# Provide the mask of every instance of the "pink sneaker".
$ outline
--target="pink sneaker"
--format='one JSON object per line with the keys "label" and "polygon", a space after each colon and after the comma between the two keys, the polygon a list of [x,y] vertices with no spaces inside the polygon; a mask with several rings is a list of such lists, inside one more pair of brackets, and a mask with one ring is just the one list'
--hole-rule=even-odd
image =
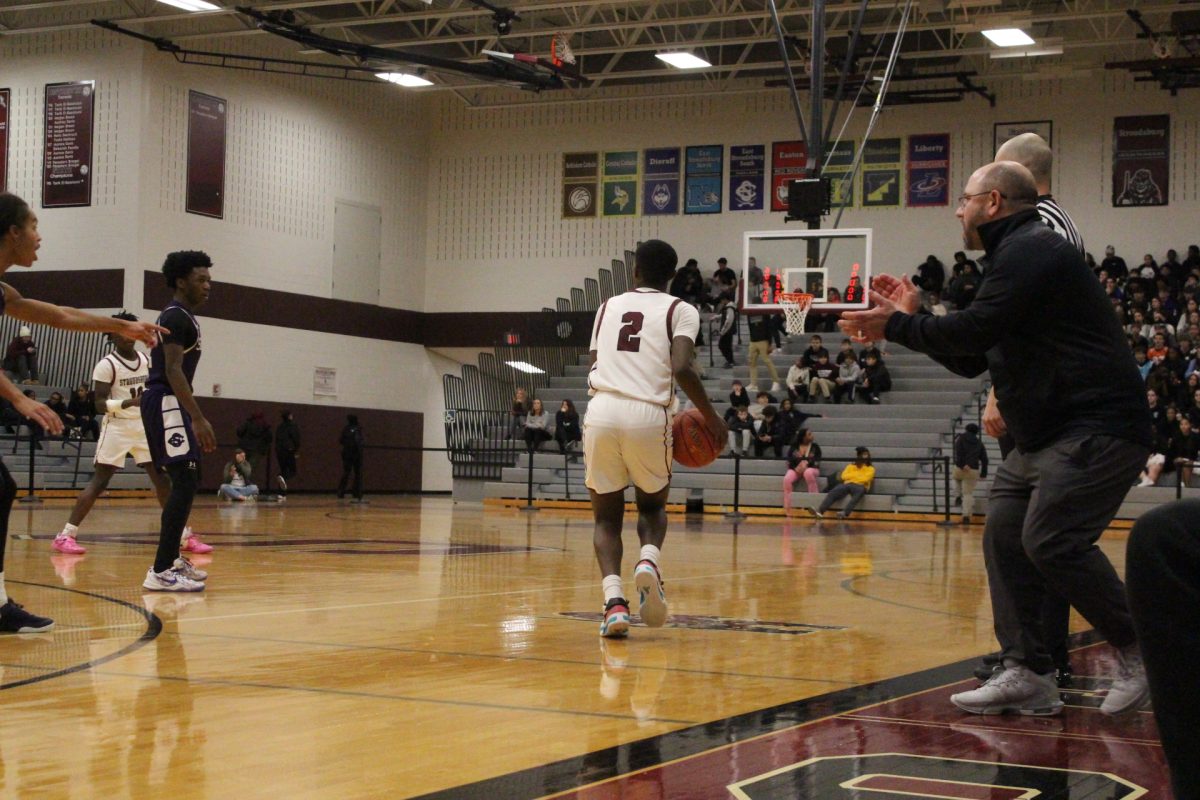
{"label": "pink sneaker", "polygon": [[54,540],[52,545],[53,549],[64,554],[77,555],[86,553],[86,549],[82,546],[78,545],[74,537],[68,536],[60,533]]}
{"label": "pink sneaker", "polygon": [[185,539],[180,548],[182,552],[188,552],[200,554],[211,553],[214,549],[212,546],[202,542],[196,534],[193,533]]}

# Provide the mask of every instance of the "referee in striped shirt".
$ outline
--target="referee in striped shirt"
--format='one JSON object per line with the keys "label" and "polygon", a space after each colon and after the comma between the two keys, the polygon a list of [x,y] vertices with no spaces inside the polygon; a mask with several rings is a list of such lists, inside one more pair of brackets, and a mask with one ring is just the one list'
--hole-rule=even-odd
{"label": "referee in striped shirt", "polygon": [[[1044,223],[1072,244],[1082,255],[1086,255],[1084,241],[1069,214],[1057,204],[1050,192],[1053,161],[1053,153],[1046,141],[1036,133],[1022,133],[1006,142],[996,151],[995,161],[1016,161],[1030,170],[1036,183],[1038,196],[1036,207]],[[1055,664],[1056,682],[1061,686],[1069,684],[1073,671],[1070,663],[1067,643],[1069,632],[1070,604],[1048,586],[1041,611],[1044,640]],[[996,405],[994,389],[989,394],[983,421],[986,432],[999,440],[1002,457],[1007,457],[1014,445]],[[983,666],[974,672],[983,680],[999,663],[998,653],[985,658]]]}

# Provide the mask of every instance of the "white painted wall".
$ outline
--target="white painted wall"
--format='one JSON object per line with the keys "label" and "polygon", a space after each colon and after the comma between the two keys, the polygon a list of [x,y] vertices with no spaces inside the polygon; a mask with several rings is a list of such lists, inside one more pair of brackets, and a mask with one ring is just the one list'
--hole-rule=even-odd
{"label": "white painted wall", "polygon": [[[641,239],[659,237],[673,243],[682,258],[697,257],[708,271],[720,254],[736,259],[744,230],[783,229],[782,213],[729,211],[718,215],[561,220],[562,156],[564,152],[714,144],[730,145],[766,144],[769,163],[771,142],[798,138],[795,117],[784,89],[723,95],[694,95],[663,99],[627,97],[612,102],[528,103],[507,108],[470,108],[453,98],[443,98],[431,121],[429,234],[426,307],[430,312],[478,308],[527,310],[549,305]],[[1104,244],[1113,243],[1129,262],[1152,250],[1160,260],[1169,246],[1180,250],[1199,239],[1194,223],[1200,210],[1200,104],[1185,92],[1176,97],[1113,72],[1082,79],[1032,82],[1014,78],[984,80],[1000,99],[994,110],[976,95],[960,103],[887,108],[873,134],[877,137],[950,132],[952,197],[958,194],[972,170],[992,159],[994,122],[1052,119],[1056,157],[1054,193],[1073,215],[1090,248],[1101,258]],[[1113,209],[1110,200],[1110,160],[1113,116],[1170,112],[1173,126],[1170,204],[1167,208]],[[840,227],[873,227],[875,234],[874,268],[910,271],[931,252],[947,261],[961,245],[960,228],[950,208],[928,209],[847,210]],[[857,109],[845,135],[861,142],[869,109]],[[496,286],[520,287],[521,291],[496,292]]]}

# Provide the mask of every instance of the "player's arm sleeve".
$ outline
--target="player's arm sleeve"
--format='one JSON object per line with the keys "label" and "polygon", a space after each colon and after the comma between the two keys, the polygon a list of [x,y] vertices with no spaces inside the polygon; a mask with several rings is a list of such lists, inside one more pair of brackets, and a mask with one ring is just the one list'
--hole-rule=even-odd
{"label": "player's arm sleeve", "polygon": [[98,383],[103,382],[111,385],[116,381],[115,368],[107,357],[96,363],[92,376],[93,381]]}
{"label": "player's arm sleeve", "polygon": [[687,303],[680,303],[675,306],[674,314],[673,337],[688,336],[694,343],[698,337],[700,329],[700,320],[699,313],[694,306]]}
{"label": "player's arm sleeve", "polygon": [[198,334],[195,326],[190,316],[179,307],[173,307],[166,310],[160,318],[159,324],[169,329],[169,333],[161,334],[161,340],[163,344],[177,344],[186,350],[194,344]]}

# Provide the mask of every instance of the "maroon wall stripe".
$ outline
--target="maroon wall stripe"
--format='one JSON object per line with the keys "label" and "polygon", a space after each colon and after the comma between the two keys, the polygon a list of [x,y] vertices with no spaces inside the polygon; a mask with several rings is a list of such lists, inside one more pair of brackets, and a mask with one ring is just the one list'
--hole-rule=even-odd
{"label": "maroon wall stripe", "polygon": [[27,271],[13,267],[3,276],[3,280],[24,296],[55,304],[81,308],[122,308],[124,301],[124,269],[102,269]]}

